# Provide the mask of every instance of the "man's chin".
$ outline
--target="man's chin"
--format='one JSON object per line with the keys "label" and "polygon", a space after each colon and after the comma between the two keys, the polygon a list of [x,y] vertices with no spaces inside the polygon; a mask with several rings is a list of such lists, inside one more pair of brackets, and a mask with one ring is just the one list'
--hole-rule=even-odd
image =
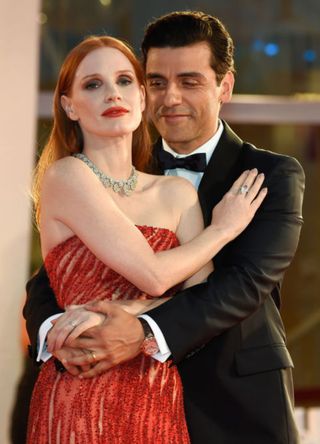
{"label": "man's chin", "polygon": [[188,135],[189,132],[187,128],[183,128],[179,127],[174,128],[170,127],[168,130],[167,126],[165,129],[162,125],[162,127],[157,128],[158,131],[161,136],[169,143],[169,142],[174,143],[182,143],[189,138]]}

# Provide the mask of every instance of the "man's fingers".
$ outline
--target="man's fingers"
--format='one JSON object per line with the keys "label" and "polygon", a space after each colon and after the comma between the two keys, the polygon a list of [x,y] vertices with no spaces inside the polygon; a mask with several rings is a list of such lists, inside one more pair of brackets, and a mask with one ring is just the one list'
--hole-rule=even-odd
{"label": "man's fingers", "polygon": [[73,376],[79,376],[82,371],[82,368],[81,370],[77,367],[68,363],[69,362],[65,359],[61,359],[63,360],[61,361],[66,370],[69,373]]}
{"label": "man's fingers", "polygon": [[92,365],[88,365],[90,364],[79,367],[79,373],[81,373],[89,371],[92,367]]}
{"label": "man's fingers", "polygon": [[80,373],[79,377],[82,378],[86,379],[95,377],[96,376],[100,375],[110,369],[113,365],[113,364],[106,360],[104,360],[99,362],[88,370],[88,371]]}
{"label": "man's fingers", "polygon": [[[91,350],[82,350],[65,347],[57,352],[53,355],[62,363],[64,367],[70,374],[77,377],[80,373],[89,371],[92,367],[92,366],[96,361],[96,353]],[[74,359],[77,362],[84,362],[87,356],[91,363],[80,365],[73,363]]]}
{"label": "man's fingers", "polygon": [[68,359],[66,363],[69,365],[77,366],[81,367],[94,364],[98,362],[100,360],[99,357],[101,358],[101,354],[95,350],[94,351],[89,349],[82,354],[77,356],[73,356],[69,358]]}
{"label": "man's fingers", "polygon": [[[78,367],[70,362],[69,359],[72,359],[72,357],[84,355],[86,353],[82,350],[79,350],[73,349],[66,347],[63,348],[54,352],[54,357],[58,359],[63,365],[68,372],[74,376],[78,376],[83,369],[78,368]],[[88,370],[88,368],[85,369]]]}
{"label": "man's fingers", "polygon": [[94,348],[93,345],[93,344],[97,344],[95,339],[88,337],[77,337],[71,342],[70,340],[69,346],[75,348],[86,349],[90,349]]}

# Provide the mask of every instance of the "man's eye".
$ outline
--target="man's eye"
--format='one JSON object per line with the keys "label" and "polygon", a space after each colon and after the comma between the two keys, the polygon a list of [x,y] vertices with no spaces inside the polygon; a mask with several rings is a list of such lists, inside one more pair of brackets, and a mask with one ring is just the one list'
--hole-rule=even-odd
{"label": "man's eye", "polygon": [[198,86],[198,82],[194,80],[184,80],[183,83],[182,83],[184,87],[188,87],[190,88]]}
{"label": "man's eye", "polygon": [[131,77],[125,76],[121,76],[120,78],[119,76],[118,83],[120,86],[124,86],[132,84],[133,80]]}
{"label": "man's eye", "polygon": [[99,88],[101,85],[101,81],[97,80],[93,80],[88,82],[85,84],[85,89],[90,90]]}
{"label": "man's eye", "polygon": [[148,82],[148,86],[151,88],[164,88],[165,86],[165,82],[161,80],[153,79],[155,80],[151,80]]}

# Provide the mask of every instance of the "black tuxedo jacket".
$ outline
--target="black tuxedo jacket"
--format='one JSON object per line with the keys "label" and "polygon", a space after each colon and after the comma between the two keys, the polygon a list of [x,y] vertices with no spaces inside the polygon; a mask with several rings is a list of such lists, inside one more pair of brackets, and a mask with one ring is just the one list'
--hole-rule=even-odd
{"label": "black tuxedo jacket", "polygon": [[[177,365],[183,382],[186,415],[192,444],[294,444],[299,442],[293,418],[291,368],[293,364],[286,347],[284,328],[279,314],[281,282],[297,248],[302,221],[301,211],[304,186],[304,174],[298,162],[293,158],[258,149],[242,140],[224,123],[225,129],[208,165],[199,188],[199,197],[206,225],[210,222],[212,209],[243,171],[255,167],[266,175],[265,184],[268,188],[268,195],[248,228],[214,258],[215,269],[206,282],[180,292],[170,301],[153,310],[149,313],[161,328],[172,353],[172,363]],[[60,311],[50,290],[46,274],[43,267],[37,276],[27,284],[28,298],[24,310],[34,358],[37,333],[40,325],[47,317]],[[155,146],[155,167],[157,151],[162,146],[160,141]]]}

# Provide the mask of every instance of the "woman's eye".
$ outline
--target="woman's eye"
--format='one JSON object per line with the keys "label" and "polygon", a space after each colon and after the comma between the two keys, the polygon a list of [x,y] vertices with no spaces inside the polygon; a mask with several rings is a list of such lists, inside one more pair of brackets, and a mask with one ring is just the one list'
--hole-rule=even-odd
{"label": "woman's eye", "polygon": [[133,79],[129,77],[125,76],[120,76],[118,80],[118,84],[122,86],[130,85],[133,81]]}
{"label": "woman's eye", "polygon": [[99,80],[92,80],[85,84],[85,89],[89,90],[96,89],[100,87],[101,83]]}

